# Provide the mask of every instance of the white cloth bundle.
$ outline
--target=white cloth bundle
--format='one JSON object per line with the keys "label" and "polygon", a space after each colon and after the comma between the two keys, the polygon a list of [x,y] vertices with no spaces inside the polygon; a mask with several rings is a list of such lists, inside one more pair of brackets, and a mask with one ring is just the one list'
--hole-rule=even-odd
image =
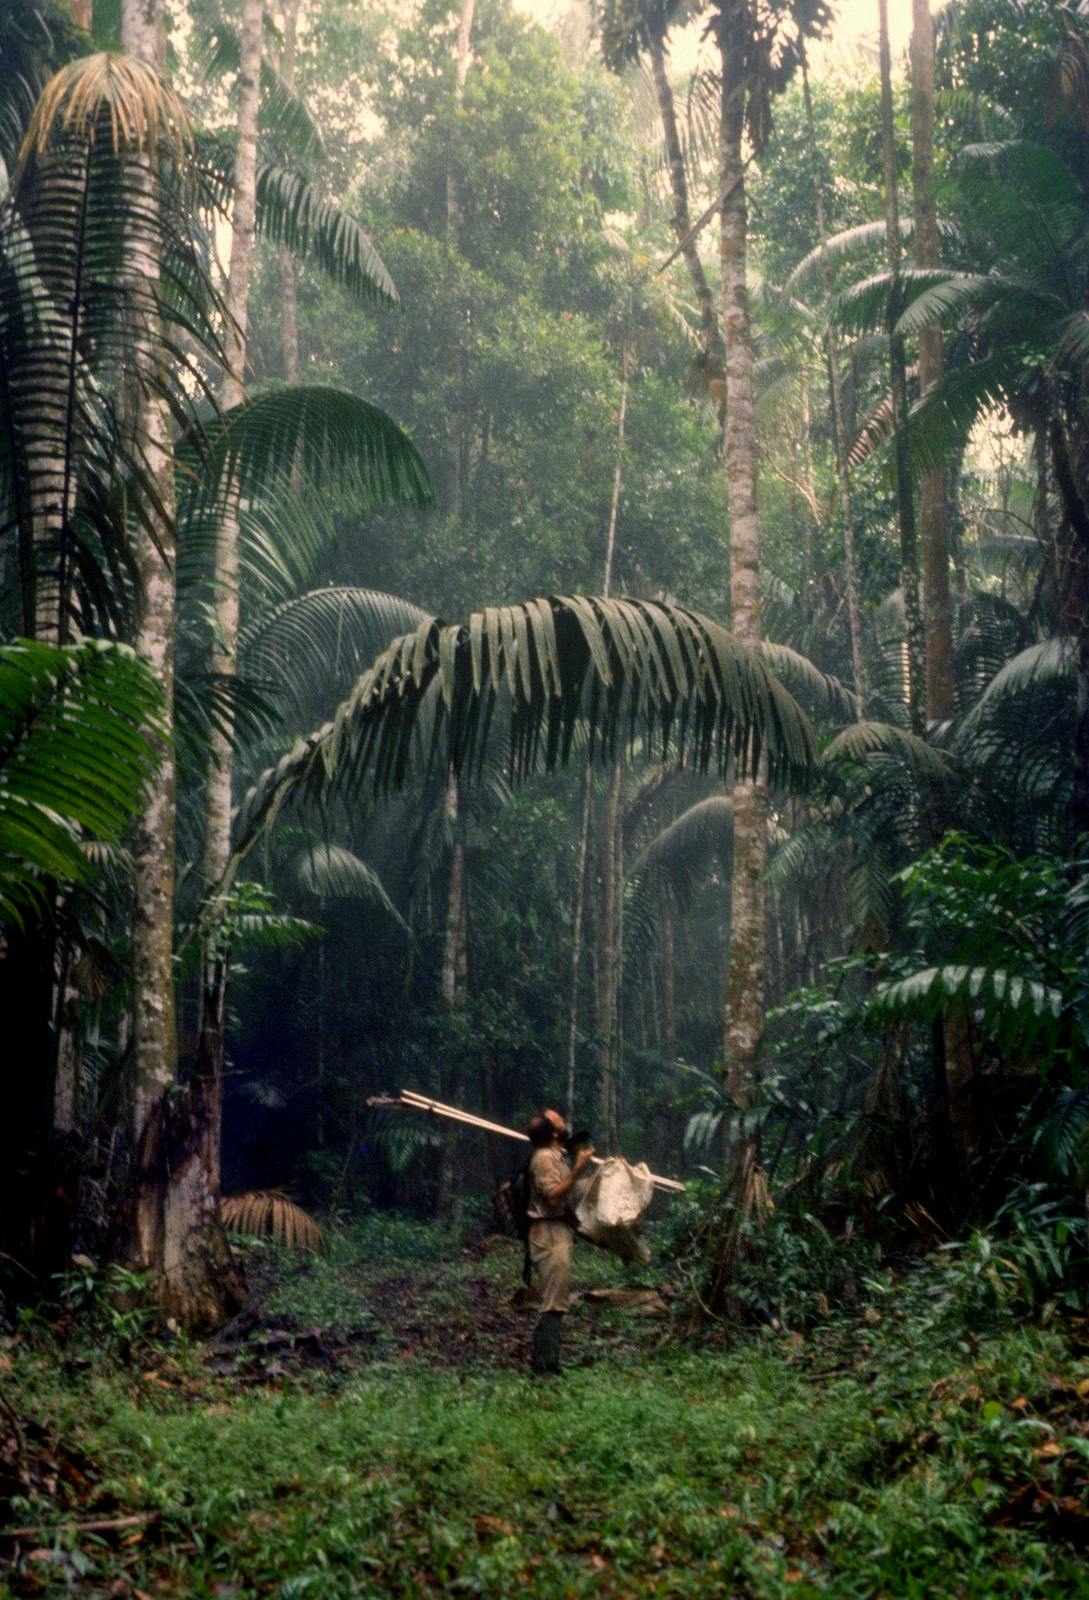
{"label": "white cloth bundle", "polygon": [[641,1233],[641,1222],[653,1196],[653,1180],[645,1163],[633,1165],[621,1157],[611,1157],[589,1170],[576,1186],[575,1211],[580,1234],[626,1260],[645,1265],[650,1261],[650,1250]]}

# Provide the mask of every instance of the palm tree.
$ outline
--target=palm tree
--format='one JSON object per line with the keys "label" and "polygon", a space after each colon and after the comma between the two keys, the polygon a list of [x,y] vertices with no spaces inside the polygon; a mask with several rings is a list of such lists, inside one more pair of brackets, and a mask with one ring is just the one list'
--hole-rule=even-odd
{"label": "palm tree", "polygon": [[[177,1264],[176,1281],[163,1287],[167,1303],[192,1325],[215,1317],[228,1282],[215,1212],[213,1149],[199,1130],[209,1122],[196,1104],[166,1094],[178,1074],[172,1010],[173,841],[171,660],[174,638],[173,553],[181,530],[210,525],[235,495],[253,500],[275,461],[300,459],[303,474],[350,468],[371,498],[426,496],[428,480],[418,456],[389,418],[355,397],[324,389],[285,390],[208,419],[199,413],[202,356],[221,361],[217,301],[191,230],[194,210],[223,187],[205,148],[196,154],[183,109],[146,60],[100,54],[76,61],[46,85],[33,114],[0,216],[0,333],[5,453],[0,465],[3,513],[0,537],[15,556],[6,604],[16,628],[138,638],[163,692],[162,770],[137,843],[139,893],[136,1018],[139,1149],[132,1233],[135,1256],[156,1271],[167,1258]],[[358,229],[273,172],[267,177],[261,218],[274,235],[308,247],[351,287],[373,293],[375,253]],[[26,96],[9,98],[3,131],[23,137],[15,113],[28,111]],[[190,458],[181,500],[173,492],[173,458],[179,449]],[[152,38],[136,33],[132,43],[150,55]],[[186,1245],[176,1251],[168,1241],[172,1229]]]}
{"label": "palm tree", "polygon": [[[1007,410],[1017,428],[1035,438],[1048,457],[1062,515],[1052,548],[1046,552],[1060,599],[1057,631],[1073,642],[1081,686],[1073,726],[1074,778],[1071,819],[1074,838],[1089,830],[1089,508],[1084,486],[1089,462],[1089,438],[1083,414],[1089,339],[1083,301],[1089,251],[1084,192],[1076,175],[1053,150],[1021,140],[965,148],[957,171],[955,241],[964,266],[941,269],[908,269],[903,275],[903,307],[896,329],[905,338],[945,320],[957,322],[966,359],[917,403],[913,420],[916,452],[924,464],[963,450],[976,420],[998,407]],[[873,326],[889,281],[880,274],[843,295],[836,316],[856,329]]]}

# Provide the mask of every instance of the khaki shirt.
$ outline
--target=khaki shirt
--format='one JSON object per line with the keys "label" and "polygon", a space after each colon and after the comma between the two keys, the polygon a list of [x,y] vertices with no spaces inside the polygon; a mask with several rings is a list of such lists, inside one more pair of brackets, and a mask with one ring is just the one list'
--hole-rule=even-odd
{"label": "khaki shirt", "polygon": [[570,1178],[570,1169],[563,1153],[554,1147],[536,1148],[530,1160],[530,1188],[528,1208],[528,1215],[531,1220],[550,1220],[566,1218],[569,1195],[565,1195],[558,1205],[549,1205],[547,1193]]}

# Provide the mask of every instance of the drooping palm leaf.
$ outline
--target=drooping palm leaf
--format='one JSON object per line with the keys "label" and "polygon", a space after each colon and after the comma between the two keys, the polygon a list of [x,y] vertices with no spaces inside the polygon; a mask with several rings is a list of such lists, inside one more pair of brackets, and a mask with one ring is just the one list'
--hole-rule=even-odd
{"label": "drooping palm leaf", "polygon": [[[17,184],[0,210],[0,481],[0,540],[15,544],[21,596],[22,628],[29,633],[47,621],[62,638],[70,622],[85,632],[119,629],[133,588],[129,547],[134,524],[152,535],[169,517],[128,422],[120,380],[153,328],[161,359],[147,363],[146,381],[181,420],[192,414],[190,391],[201,386],[194,349],[216,352],[216,298],[191,233],[184,176],[189,131],[179,104],[148,68],[100,54],[75,64],[48,83],[24,141]],[[161,264],[157,283],[133,270],[134,241]]]}
{"label": "drooping palm leaf", "polygon": [[[270,59],[267,52],[262,52],[260,84],[259,124],[261,132],[303,159],[321,160],[325,153],[320,132],[303,98],[292,89]],[[208,80],[238,73],[241,63],[241,38],[238,29],[221,17],[209,24],[205,22],[199,29],[195,65],[197,73]]]}
{"label": "drooping palm leaf", "polygon": [[725,871],[731,854],[733,834],[733,803],[730,795],[712,795],[690,806],[651,839],[633,862],[628,874],[631,879],[643,877],[666,881],[683,902],[707,876],[711,867],[717,864]]}
{"label": "drooping palm leaf", "polygon": [[852,719],[858,716],[860,709],[859,697],[846,687],[839,678],[821,671],[805,655],[788,645],[765,639],[760,642],[759,651],[778,677],[794,695],[814,713],[836,719]]}
{"label": "drooping palm leaf", "polygon": [[200,475],[200,494],[211,504],[225,491],[244,499],[260,492],[270,478],[295,461],[304,479],[315,485],[349,475],[357,501],[368,507],[391,502],[421,505],[429,503],[433,493],[422,457],[407,436],[381,409],[346,391],[316,384],[281,387],[246,401],[203,426],[198,450],[192,441],[183,442],[177,454]]}
{"label": "drooping palm leaf", "polygon": [[332,843],[318,842],[307,846],[293,862],[293,872],[306,892],[323,900],[350,901],[378,908],[407,932],[407,925],[391,899],[378,873],[372,866],[346,847]]}
{"label": "drooping palm leaf", "polygon": [[[312,179],[274,162],[260,161],[257,168],[255,225],[258,235],[270,243],[304,256],[356,300],[391,306],[400,303],[396,287],[376,247],[359,223],[340,207],[323,199]],[[233,148],[223,136],[201,133],[197,135],[198,168],[203,204],[227,216],[233,192],[232,174]]]}
{"label": "drooping palm leaf", "polygon": [[912,1018],[932,1022],[955,1004],[972,1007],[988,1032],[1009,1045],[1025,1048],[1042,1035],[1053,1034],[1064,1008],[1063,992],[1038,981],[999,969],[949,965],[923,969],[901,980],[877,987],[868,1006],[875,1021]]}
{"label": "drooping palm leaf", "polygon": [[889,723],[862,721],[847,727],[829,743],[822,754],[822,763],[829,767],[841,762],[866,763],[874,759],[894,760],[920,780],[942,783],[950,781],[952,763],[947,755],[908,730]]}
{"label": "drooping palm leaf", "polygon": [[479,770],[501,704],[510,730],[510,771],[516,779],[542,766],[548,771],[569,758],[580,717],[590,725],[591,751],[610,759],[643,737],[648,748],[724,772],[732,758],[739,773],[754,773],[765,760],[771,781],[802,782],[812,769],[814,748],[808,719],[761,659],[711,620],[671,604],[591,597],[551,597],[475,613],[465,625],[428,621],[388,646],[326,725],[303,740],[257,782],[242,805],[238,831],[243,852],[294,790],[320,792],[336,782],[358,785],[369,774],[377,791],[398,787],[406,780],[421,708],[434,695],[435,713],[428,746],[443,770]]}
{"label": "drooping palm leaf", "polygon": [[344,288],[354,298],[393,306],[399,303],[398,292],[376,248],[359,224],[340,208],[322,200],[302,176],[271,164],[262,164],[257,175],[257,227],[264,237],[313,261],[329,279]]}
{"label": "drooping palm leaf", "polygon": [[96,641],[64,648],[23,640],[0,648],[0,917],[19,922],[29,909],[40,906],[45,880],[82,883],[93,865],[84,847],[89,838],[116,844],[139,803],[142,786],[156,760],[154,741],[162,732],[160,695],[148,670],[128,647]]}
{"label": "drooping palm leaf", "polygon": [[318,1252],[324,1248],[324,1232],[316,1220],[279,1190],[245,1191],[244,1193],[222,1197],[220,1204],[220,1216],[225,1227],[241,1234],[270,1238],[286,1247]]}

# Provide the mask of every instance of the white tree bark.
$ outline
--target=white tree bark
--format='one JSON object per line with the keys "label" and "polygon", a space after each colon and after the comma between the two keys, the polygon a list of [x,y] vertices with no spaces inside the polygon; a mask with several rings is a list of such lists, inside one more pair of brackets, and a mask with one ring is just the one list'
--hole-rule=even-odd
{"label": "white tree bark", "polygon": [[[255,231],[258,110],[262,48],[263,0],[243,0],[241,54],[238,84],[237,123],[229,274],[225,301],[228,320],[225,342],[225,370],[219,393],[220,405],[227,411],[244,400],[248,315]],[[230,495],[218,532],[215,563],[215,638],[212,655],[212,671],[230,678],[236,671],[239,624],[239,525],[234,497]],[[206,803],[206,835],[203,874],[206,889],[213,889],[223,876],[230,854],[233,758],[229,731],[213,731]]]}
{"label": "white tree bark", "polygon": [[[746,17],[732,14],[723,37],[723,74],[720,143],[720,185],[725,195],[720,221],[721,319],[726,350],[724,460],[730,516],[731,576],[731,630],[744,645],[757,646],[761,637],[757,487],[754,422],[753,343],[747,284],[747,209],[743,157]],[[737,782],[734,792],[734,860],[724,1046],[727,1060],[727,1090],[739,1105],[746,1105],[764,1024],[767,917],[765,887],[767,803],[766,785],[758,778]]]}
{"label": "white tree bark", "polygon": [[[135,888],[132,1045],[134,1066],[133,1133],[138,1150],[151,1112],[177,1078],[177,1050],[173,959],[176,770],[173,743],[175,600],[173,511],[175,498],[170,423],[166,403],[151,393],[138,376],[133,388],[133,423],[138,445],[166,516],[157,518],[154,532],[140,530],[136,554],[140,587],[136,647],[154,674],[163,696],[168,740],[137,827],[135,847]],[[121,37],[125,51],[159,71],[162,59],[161,0],[121,0]],[[153,296],[159,280],[159,262],[153,242],[135,233],[129,255],[131,275],[142,296]],[[158,329],[149,323],[137,359],[138,366],[150,370],[160,358]],[[145,1237],[137,1247],[141,1259],[150,1260],[150,1241]]]}
{"label": "white tree bark", "polygon": [[[923,607],[926,647],[926,713],[930,720],[945,721],[954,714],[953,638],[950,596],[946,469],[940,461],[922,471],[920,490],[920,524],[923,578]],[[913,0],[913,29],[911,39],[914,242],[915,264],[921,268],[939,268],[941,263],[935,194],[934,157],[934,44],[930,0]],[[934,324],[919,331],[919,389],[923,397],[941,381],[945,367],[941,326]]]}
{"label": "white tree bark", "polygon": [[[295,259],[291,251],[284,249],[278,255],[281,290],[281,346],[285,381],[289,384],[297,383],[300,366]],[[282,77],[288,88],[294,91],[296,84],[297,24],[301,0],[282,0],[283,24],[283,46]]]}

